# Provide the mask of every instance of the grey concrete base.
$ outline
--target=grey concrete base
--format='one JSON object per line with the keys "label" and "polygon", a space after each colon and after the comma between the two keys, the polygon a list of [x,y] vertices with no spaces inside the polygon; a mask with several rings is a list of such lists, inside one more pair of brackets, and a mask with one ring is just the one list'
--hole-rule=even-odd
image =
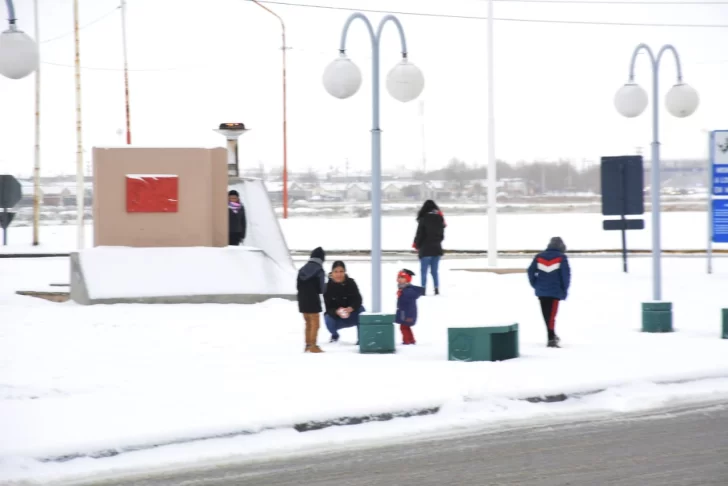
{"label": "grey concrete base", "polygon": [[234,294],[222,295],[218,294],[204,295],[165,296],[112,298],[94,299],[90,298],[79,257],[78,252],[70,253],[71,270],[70,297],[73,302],[81,305],[114,304],[251,304],[260,303],[270,299],[277,298],[294,301],[298,298],[294,294],[282,294],[278,295],[260,294]]}

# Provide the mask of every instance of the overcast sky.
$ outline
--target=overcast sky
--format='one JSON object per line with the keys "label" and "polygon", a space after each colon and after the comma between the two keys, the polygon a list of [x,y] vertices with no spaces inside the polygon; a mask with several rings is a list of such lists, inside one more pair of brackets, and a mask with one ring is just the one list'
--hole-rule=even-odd
{"label": "overcast sky", "polygon": [[[661,72],[661,138],[664,158],[702,157],[706,152],[706,130],[728,129],[728,5],[645,5],[641,2],[575,4],[498,1],[495,5],[495,28],[496,157],[509,161],[547,159],[598,160],[599,156],[632,154],[641,146],[647,155],[652,136],[650,111],[631,121],[616,114],[613,103],[614,93],[626,80],[633,47],[644,41],[657,50],[664,43],[674,43],[682,57],[685,80],[698,89],[702,105],[690,119],[675,119],[664,110],[664,95],[675,81],[675,62],[666,56]],[[364,26],[355,22],[349,36],[349,55],[361,67],[365,80],[359,93],[345,102],[328,96],[320,80],[325,66],[336,57],[341,29],[350,12],[311,5],[398,11],[409,43],[410,59],[424,71],[426,86],[423,93],[426,161],[428,168],[442,167],[453,156],[478,165],[487,163],[486,28],[487,3],[482,0],[287,0],[296,6],[266,3],[284,18],[288,30],[289,160],[290,170],[325,169],[349,162],[352,169],[368,169],[370,157],[371,97],[371,50]],[[243,121],[251,130],[241,138],[241,165],[274,168],[282,164],[281,44],[279,23],[261,8],[247,0],[128,0],[128,37],[131,91],[132,133],[135,144],[150,146],[218,146],[225,140],[211,130],[224,121]],[[123,144],[124,101],[119,0],[79,0],[82,26],[81,47],[83,106],[83,144],[89,158],[93,146]],[[75,130],[73,14],[72,0],[39,0],[42,67],[42,128],[43,174],[75,172]],[[0,173],[29,174],[33,163],[33,76],[17,82],[0,77]],[[424,161],[419,102],[403,104],[389,97],[382,81],[383,166],[421,168]],[[394,25],[388,25],[382,41],[382,77],[398,61],[399,47]],[[562,21],[723,25],[727,27],[658,27],[529,22],[523,19]],[[20,28],[34,36],[32,0],[15,0]],[[651,94],[649,62],[640,58],[636,78]],[[474,19],[408,15],[405,11],[478,17]],[[383,14],[367,13],[375,23]]]}

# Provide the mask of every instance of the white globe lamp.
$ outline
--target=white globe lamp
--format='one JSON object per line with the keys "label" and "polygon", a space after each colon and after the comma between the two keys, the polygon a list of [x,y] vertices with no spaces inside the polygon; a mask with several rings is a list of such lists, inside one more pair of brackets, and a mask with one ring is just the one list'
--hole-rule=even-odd
{"label": "white globe lamp", "polygon": [[0,74],[8,78],[16,80],[24,78],[36,71],[39,65],[39,51],[37,43],[29,36],[22,31],[16,29],[12,28],[0,34]]}
{"label": "white globe lamp", "polygon": [[666,107],[669,113],[676,117],[681,118],[687,117],[691,115],[697,110],[699,103],[699,96],[696,90],[687,84],[680,83],[673,86],[667,94],[665,100]]}
{"label": "white globe lamp", "polygon": [[644,112],[648,104],[648,96],[645,90],[635,83],[630,82],[621,87],[617,92],[614,99],[615,107],[620,114],[628,118],[633,118],[638,116]]}
{"label": "white globe lamp", "polygon": [[362,83],[362,77],[360,69],[345,55],[341,54],[339,58],[330,63],[326,68],[323,74],[323,84],[327,92],[331,95],[339,99],[346,99],[354,95],[359,89]]}
{"label": "white globe lamp", "polygon": [[406,59],[402,59],[399,63],[392,68],[389,72],[386,79],[386,87],[391,96],[397,100],[404,103],[415,100],[422,93],[425,83],[423,73],[418,67],[411,63]]}

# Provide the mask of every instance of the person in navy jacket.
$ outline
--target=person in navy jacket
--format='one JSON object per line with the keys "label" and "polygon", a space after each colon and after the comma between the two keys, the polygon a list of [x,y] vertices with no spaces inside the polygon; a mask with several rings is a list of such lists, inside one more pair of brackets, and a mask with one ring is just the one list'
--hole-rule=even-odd
{"label": "person in navy jacket", "polygon": [[416,342],[412,330],[417,321],[417,299],[425,294],[425,289],[422,287],[418,287],[411,284],[412,278],[415,274],[411,270],[403,269],[397,275],[398,288],[397,297],[398,295],[395,323],[400,325],[404,345],[414,345]]}
{"label": "person in navy jacket", "polygon": [[546,250],[536,255],[528,269],[528,275],[530,283],[539,299],[548,335],[548,347],[558,348],[560,339],[555,332],[555,323],[559,302],[567,299],[571,276],[570,268],[566,253],[566,247],[561,237],[552,237]]}

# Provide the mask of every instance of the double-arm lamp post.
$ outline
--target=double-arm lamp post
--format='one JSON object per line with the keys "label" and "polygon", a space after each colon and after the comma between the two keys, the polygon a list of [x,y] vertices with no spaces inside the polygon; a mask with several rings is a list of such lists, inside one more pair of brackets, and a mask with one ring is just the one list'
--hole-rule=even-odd
{"label": "double-arm lamp post", "polygon": [[688,117],[695,112],[699,104],[699,98],[696,90],[683,82],[682,68],[679,56],[676,49],[671,45],[664,45],[656,55],[647,44],[639,44],[635,49],[631,59],[628,82],[616,92],[614,101],[617,111],[622,115],[629,118],[636,117],[643,113],[648,104],[648,96],[646,91],[635,83],[635,66],[638,54],[643,50],[649,57],[652,73],[652,122],[653,140],[651,146],[651,190],[652,234],[653,290],[653,300],[658,301],[662,299],[661,282],[661,238],[660,215],[660,192],[661,187],[660,170],[659,115],[659,72],[660,64],[664,54],[669,51],[673,54],[677,69],[677,79],[675,84],[666,95],[665,105],[669,113],[678,118]]}
{"label": "double-arm lamp post", "polygon": [[408,51],[404,31],[399,20],[394,15],[387,15],[382,18],[376,31],[367,17],[359,12],[351,15],[344,24],[340,42],[339,57],[326,67],[323,76],[323,83],[327,92],[336,98],[345,99],[354,95],[359,89],[362,83],[361,71],[346,55],[346,43],[349,26],[357,19],[362,20],[366,26],[371,40],[372,56],[372,117],[371,140],[371,195],[372,211],[371,215],[372,227],[371,257],[372,273],[372,312],[377,313],[381,312],[381,141],[380,114],[380,41],[384,26],[391,21],[399,32],[402,60],[389,71],[386,80],[386,87],[391,96],[401,102],[409,102],[415,100],[424,90],[424,78],[422,72],[408,60]]}

